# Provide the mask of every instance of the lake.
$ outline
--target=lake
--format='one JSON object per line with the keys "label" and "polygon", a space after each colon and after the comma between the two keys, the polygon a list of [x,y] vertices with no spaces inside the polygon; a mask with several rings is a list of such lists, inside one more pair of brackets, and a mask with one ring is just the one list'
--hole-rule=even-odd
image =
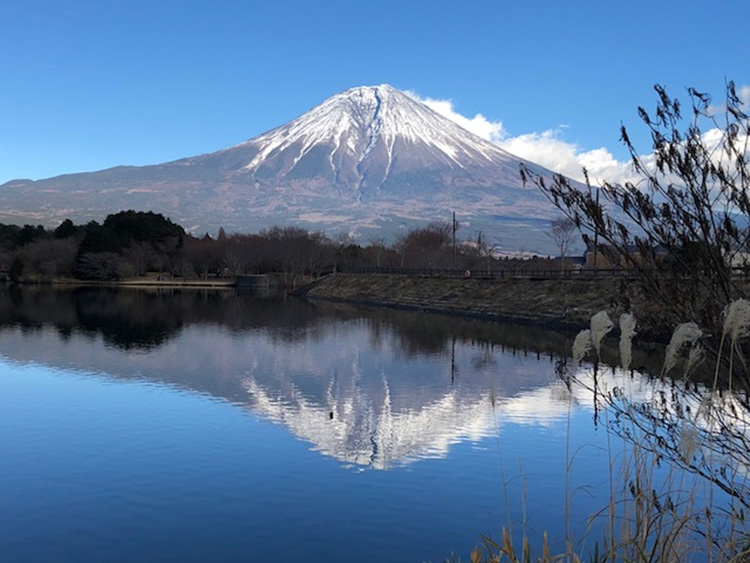
{"label": "lake", "polygon": [[[55,291],[31,288],[3,290],[0,305],[0,559],[12,561],[297,561],[442,561],[453,553],[466,560],[483,535],[500,538],[503,527],[511,527],[516,537],[525,532],[538,546],[546,530],[555,549],[563,550],[566,534],[581,540],[590,524],[597,539],[603,523],[588,518],[608,504],[612,471],[608,452],[627,449],[625,441],[607,430],[611,414],[589,388],[568,384],[559,375],[560,360],[569,354],[573,334],[414,313],[358,309],[354,307],[225,291],[127,290],[84,288]],[[648,401],[664,392],[664,383],[603,367],[597,376]],[[647,365],[653,358],[642,356],[635,360]]]}

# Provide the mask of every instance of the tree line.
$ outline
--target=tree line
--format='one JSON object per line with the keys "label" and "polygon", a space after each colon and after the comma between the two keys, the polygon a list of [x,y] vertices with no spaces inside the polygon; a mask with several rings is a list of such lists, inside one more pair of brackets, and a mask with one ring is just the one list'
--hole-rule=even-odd
{"label": "tree line", "polygon": [[227,234],[222,227],[215,237],[190,235],[184,228],[158,213],[128,210],[109,215],[101,224],[95,221],[78,225],[67,219],[54,229],[28,225],[21,226],[0,224],[0,267],[11,281],[45,282],[66,278],[85,280],[112,281],[141,277],[148,274],[172,278],[201,279],[249,274],[278,273],[291,285],[304,276],[316,277],[329,272],[368,268],[456,269],[474,271],[527,268],[540,269],[559,267],[553,260],[538,258],[523,260],[497,256],[497,247],[489,244],[481,233],[473,240],[455,240],[453,227],[450,223],[436,222],[401,233],[391,244],[380,238],[361,244],[348,237],[330,237],[321,232],[291,226],[270,228],[254,234]]}

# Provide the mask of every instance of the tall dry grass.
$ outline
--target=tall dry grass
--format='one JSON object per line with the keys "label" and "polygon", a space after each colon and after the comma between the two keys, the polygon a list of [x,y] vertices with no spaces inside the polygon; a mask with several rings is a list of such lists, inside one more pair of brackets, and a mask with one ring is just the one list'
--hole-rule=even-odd
{"label": "tall dry grass", "polygon": [[[572,368],[566,364],[559,374],[567,384],[587,387],[602,404],[609,460],[609,503],[589,518],[587,531],[582,538],[573,538],[570,531],[570,489],[566,484],[565,548],[553,554],[546,532],[540,545],[532,545],[524,528],[519,540],[505,527],[500,540],[484,537],[481,546],[471,551],[471,563],[591,562],[598,563],[632,562],[636,563],[702,561],[713,563],[750,563],[750,439],[750,404],[747,389],[735,389],[733,374],[738,365],[748,371],[740,340],[750,336],[750,300],[737,300],[725,308],[723,331],[715,360],[713,385],[704,385],[690,380],[698,364],[705,360],[705,333],[695,322],[677,325],[667,346],[657,392],[647,401],[634,398],[627,390],[637,322],[631,313],[619,318],[620,384],[608,389],[597,375],[603,341],[614,325],[604,311],[593,316],[590,327],[576,335],[572,351]],[[590,370],[581,365],[594,349],[597,353]],[[573,471],[569,449],[567,471]],[[729,383],[720,388],[719,380]]]}

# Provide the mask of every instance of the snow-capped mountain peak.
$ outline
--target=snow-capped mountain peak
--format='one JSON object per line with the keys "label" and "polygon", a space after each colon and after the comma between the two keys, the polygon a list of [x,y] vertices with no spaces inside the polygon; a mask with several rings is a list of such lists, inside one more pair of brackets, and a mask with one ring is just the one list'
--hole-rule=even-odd
{"label": "snow-capped mountain peak", "polygon": [[283,176],[294,173],[298,166],[315,149],[326,154],[328,167],[314,167],[317,174],[330,175],[336,183],[349,183],[360,187],[366,184],[376,187],[383,186],[391,177],[398,154],[397,149],[408,148],[413,158],[418,150],[421,166],[461,168],[473,165],[481,166],[498,159],[507,160],[512,158],[508,153],[473,134],[402,92],[385,84],[377,86],[365,86],[349,89],[334,96],[287,124],[244,143],[248,147],[257,147],[257,152],[244,169],[254,175],[262,170],[270,159],[282,159],[284,164],[273,167]]}

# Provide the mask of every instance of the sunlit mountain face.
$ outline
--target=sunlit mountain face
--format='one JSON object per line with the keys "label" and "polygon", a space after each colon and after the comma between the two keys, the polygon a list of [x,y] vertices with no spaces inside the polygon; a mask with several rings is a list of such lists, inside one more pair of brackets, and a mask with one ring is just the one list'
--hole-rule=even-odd
{"label": "sunlit mountain face", "polygon": [[[454,211],[468,237],[480,230],[504,249],[550,251],[550,245],[544,233],[556,211],[536,188],[523,187],[518,170],[522,160],[471,133],[406,94],[386,85],[354,88],[341,92],[285,125],[224,150],[153,166],[121,166],[101,171],[60,176],[37,181],[14,180],[0,186],[0,221],[57,225],[67,217],[82,223],[124,209],[159,211],[195,233],[216,232],[221,225],[229,231],[254,232],[273,225],[296,225],[333,234],[346,233],[364,239],[375,234],[389,238],[406,228],[438,220],[448,221]],[[526,161],[530,168],[546,176],[552,173]]]}

